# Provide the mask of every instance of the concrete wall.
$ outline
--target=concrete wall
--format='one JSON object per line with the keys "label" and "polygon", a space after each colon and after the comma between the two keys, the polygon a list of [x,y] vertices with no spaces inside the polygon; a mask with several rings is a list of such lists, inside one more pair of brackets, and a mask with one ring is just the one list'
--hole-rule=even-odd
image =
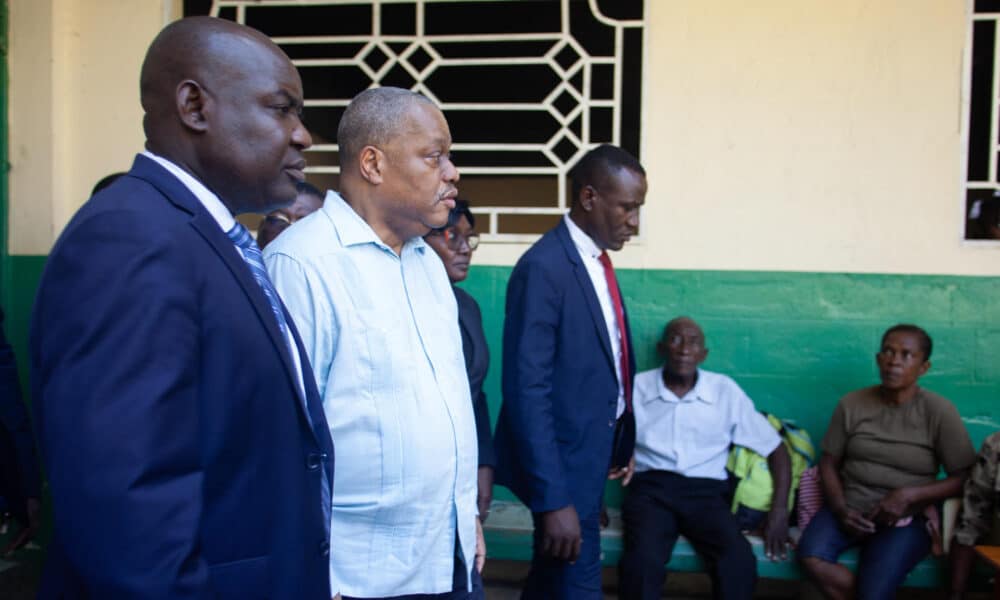
{"label": "concrete wall", "polygon": [[135,153],[142,149],[141,110],[139,103],[138,73],[146,47],[162,26],[180,12],[173,0],[8,0],[10,17],[9,84],[10,161],[9,184],[9,251],[15,255],[46,255],[59,232],[79,206],[86,200],[93,185],[102,177],[113,172],[127,170]]}
{"label": "concrete wall", "polygon": [[[755,2],[647,1],[643,159],[651,175],[643,238],[626,249],[617,261],[623,266],[645,268],[826,271],[1000,275],[997,243],[963,243],[961,104],[967,4],[960,0],[841,0],[763,0]],[[142,142],[137,80],[142,54],[157,30],[180,11],[174,0],[11,0],[11,153],[11,253],[45,255],[59,231],[101,176],[127,167]],[[477,257],[482,264],[511,265],[526,247],[519,244],[484,245]]]}
{"label": "concrete wall", "polygon": [[[963,0],[761,0],[757,1],[647,0],[643,158],[651,179],[641,238],[615,257],[632,316],[641,367],[655,366],[652,344],[664,321],[682,312],[704,321],[712,351],[707,367],[731,372],[764,407],[798,415],[815,435],[821,435],[830,408],[842,392],[876,381],[873,356],[881,330],[898,321],[916,321],[928,327],[938,344],[927,385],[954,398],[977,440],[998,426],[993,398],[1000,387],[1000,315],[994,306],[1000,294],[1000,244],[962,241],[963,192],[962,92],[968,4]],[[14,289],[6,326],[22,357],[31,302],[44,257],[61,228],[101,176],[126,168],[142,143],[137,81],[141,56],[158,29],[180,11],[173,0],[10,0],[10,247]],[[467,287],[481,302],[495,359],[488,386],[494,411],[499,402],[500,338],[506,277],[525,244],[483,244]]]}

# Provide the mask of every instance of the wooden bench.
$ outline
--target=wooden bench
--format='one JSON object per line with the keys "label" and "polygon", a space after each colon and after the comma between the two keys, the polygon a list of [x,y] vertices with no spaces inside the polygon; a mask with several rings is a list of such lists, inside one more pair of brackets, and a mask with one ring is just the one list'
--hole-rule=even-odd
{"label": "wooden bench", "polygon": [[[530,561],[532,544],[532,520],[530,511],[522,504],[515,501],[499,500],[492,503],[489,517],[484,525],[488,556],[493,559],[521,561]],[[798,580],[804,577],[792,555],[787,561],[773,562],[764,556],[764,547],[762,539],[756,536],[747,536],[757,560],[758,575],[763,578]],[[905,581],[904,586],[929,588],[945,586],[947,582],[947,561],[930,556],[917,565]],[[601,561],[604,566],[616,567],[622,553],[622,525],[619,509],[609,508],[610,526],[601,531]],[[701,572],[705,570],[704,564],[690,543],[682,537],[677,542],[670,560],[666,566],[668,570],[680,572]],[[857,550],[850,550],[841,557],[840,562],[855,570],[858,558]],[[794,528],[791,536],[797,539],[798,531]]]}

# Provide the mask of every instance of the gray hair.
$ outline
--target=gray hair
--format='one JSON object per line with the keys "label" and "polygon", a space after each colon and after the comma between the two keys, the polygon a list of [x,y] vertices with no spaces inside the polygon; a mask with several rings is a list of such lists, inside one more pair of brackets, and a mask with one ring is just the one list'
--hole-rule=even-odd
{"label": "gray hair", "polygon": [[353,164],[357,159],[362,149],[368,145],[379,147],[383,146],[397,134],[405,122],[405,117],[415,102],[423,102],[436,107],[433,102],[421,94],[405,89],[394,87],[379,87],[366,90],[355,96],[345,110],[339,123],[337,137],[339,148],[339,163],[342,168]]}

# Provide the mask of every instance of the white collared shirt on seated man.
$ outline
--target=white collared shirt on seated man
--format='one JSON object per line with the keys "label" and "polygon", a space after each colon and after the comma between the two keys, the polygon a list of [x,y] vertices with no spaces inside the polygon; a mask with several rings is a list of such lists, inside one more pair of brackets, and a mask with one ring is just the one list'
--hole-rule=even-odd
{"label": "white collared shirt on seated man", "polygon": [[695,386],[680,398],[664,385],[662,367],[638,373],[634,380],[633,406],[637,427],[635,458],[637,472],[655,470],[670,471],[683,476],[723,480],[727,478],[726,464],[731,443],[744,446],[763,456],[768,456],[782,442],[779,435],[735,381],[724,375],[698,368]]}

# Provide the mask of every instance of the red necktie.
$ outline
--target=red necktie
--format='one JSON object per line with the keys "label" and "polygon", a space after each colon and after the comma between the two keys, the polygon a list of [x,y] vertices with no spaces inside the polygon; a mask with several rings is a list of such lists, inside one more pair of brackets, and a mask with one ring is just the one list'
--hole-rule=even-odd
{"label": "red necktie", "polygon": [[618,284],[612,264],[607,253],[603,250],[598,259],[602,265],[610,294],[620,335],[620,344],[621,348],[620,359],[620,368],[624,394],[624,399],[627,413],[632,411],[631,400],[631,381],[629,369],[629,359],[627,337],[623,307]]}

